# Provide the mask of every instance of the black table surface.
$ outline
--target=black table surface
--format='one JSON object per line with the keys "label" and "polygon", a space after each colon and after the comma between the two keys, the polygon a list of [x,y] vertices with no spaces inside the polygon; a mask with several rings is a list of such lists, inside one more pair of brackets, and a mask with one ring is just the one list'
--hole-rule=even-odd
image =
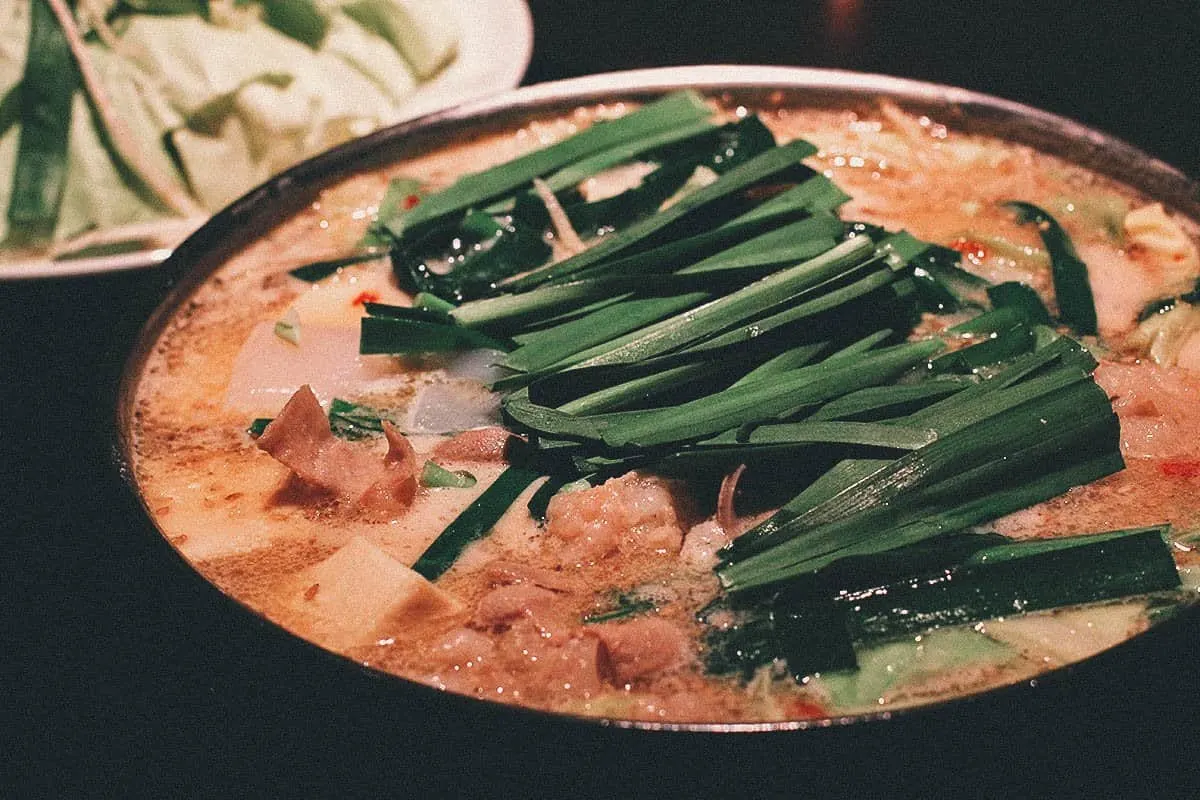
{"label": "black table surface", "polygon": [[[163,276],[149,270],[84,278],[0,284],[0,528],[3,538],[3,671],[0,675],[0,794],[6,796],[377,795],[381,796],[692,795],[998,796],[1001,785],[1026,797],[1099,789],[1105,796],[1187,797],[1200,795],[1200,647],[1196,627],[1173,628],[1133,652],[1116,652],[1080,676],[886,723],[782,736],[694,736],[639,734],[556,722],[403,691],[241,614],[171,558],[141,518],[113,466],[111,431],[116,382],[134,337],[163,292]],[[627,68],[702,63],[748,63],[840,67],[953,84],[1040,106],[1116,135],[1200,177],[1200,8],[1191,3],[973,3],[733,0],[532,0],[536,42],[526,83]]]}

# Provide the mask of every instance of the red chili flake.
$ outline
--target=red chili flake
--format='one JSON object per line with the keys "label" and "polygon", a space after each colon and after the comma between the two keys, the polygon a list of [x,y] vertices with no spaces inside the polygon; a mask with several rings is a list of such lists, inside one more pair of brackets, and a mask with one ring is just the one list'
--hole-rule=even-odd
{"label": "red chili flake", "polygon": [[305,601],[312,601],[316,596],[319,590],[319,583],[314,583],[305,590],[303,596]]}
{"label": "red chili flake", "polygon": [[1180,461],[1165,461],[1160,464],[1160,470],[1163,475],[1170,477],[1182,477],[1191,478],[1200,477],[1200,461],[1188,460],[1182,460]]}
{"label": "red chili flake", "polygon": [[380,301],[380,296],[378,292],[371,290],[365,290],[356,296],[352,302],[352,305],[364,305],[367,303],[374,303]]}
{"label": "red chili flake", "polygon": [[403,206],[404,210],[410,210],[420,203],[421,199],[417,194],[410,194],[405,197],[403,201]]}
{"label": "red chili flake", "polygon": [[980,263],[989,256],[987,249],[984,245],[977,241],[963,237],[959,237],[949,243],[949,247],[961,253],[974,263]]}

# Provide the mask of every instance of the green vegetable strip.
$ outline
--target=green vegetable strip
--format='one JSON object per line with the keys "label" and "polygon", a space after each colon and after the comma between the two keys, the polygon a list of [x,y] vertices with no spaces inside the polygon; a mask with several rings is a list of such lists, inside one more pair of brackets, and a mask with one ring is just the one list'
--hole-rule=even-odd
{"label": "green vegetable strip", "polygon": [[808,417],[809,421],[861,419],[870,416],[882,419],[916,411],[913,405],[920,406],[958,392],[974,384],[970,380],[943,379],[911,384],[867,388],[836,399],[825,405]]}
{"label": "green vegetable strip", "polygon": [[612,447],[634,446],[650,447],[676,441],[698,439],[751,422],[769,419],[801,403],[817,404],[854,390],[887,381],[926,359],[941,347],[937,342],[927,341],[908,344],[884,353],[868,355],[858,362],[827,367],[820,364],[786,373],[775,380],[762,380],[714,394],[674,407],[646,411],[607,427],[603,433],[604,441]]}
{"label": "green vegetable strip", "polygon": [[933,362],[930,367],[935,374],[946,371],[962,371],[973,372],[996,364],[1005,362],[1032,351],[1038,342],[1035,332],[1021,321],[1008,328],[997,333],[990,338],[969,347],[946,354]]}
{"label": "green vegetable strip", "polygon": [[[1022,476],[1014,471],[998,479],[990,473],[999,471],[1001,465],[985,465],[969,472],[970,479],[998,480],[1007,481],[1006,487],[981,496],[970,496],[966,477],[952,479],[937,488],[961,493],[959,499],[936,504],[931,501],[923,508],[911,502],[889,522],[879,513],[835,524],[821,531],[841,538],[840,546],[799,555],[798,539],[794,539],[776,553],[768,553],[719,569],[722,580],[730,591],[744,591],[803,578],[844,558],[873,555],[967,529],[1059,495],[1071,488],[1089,483],[1121,470],[1124,465],[1119,454],[1109,453],[1096,456],[1024,483],[1019,482]],[[1035,458],[1022,462],[1026,475],[1039,466],[1036,457],[1043,457],[1047,448],[1039,444]],[[872,526],[874,535],[866,535],[857,525]],[[1067,455],[1060,451],[1051,455]]]}
{"label": "green vegetable strip", "polygon": [[612,296],[616,289],[618,302],[629,298],[629,293],[619,293],[628,287],[602,280],[584,280],[541,287],[536,291],[523,294],[507,294],[465,302],[449,313],[460,324],[472,327],[481,327],[503,323],[513,324],[528,323],[548,316],[561,314],[565,310]]}
{"label": "green vegetable strip", "polygon": [[602,442],[601,431],[607,426],[621,420],[647,413],[643,411],[618,411],[607,414],[597,414],[586,416],[579,416],[536,404],[519,395],[511,395],[504,401],[503,410],[513,421],[542,436],[575,438],[595,442]]}
{"label": "green vegetable strip", "polygon": [[1074,548],[1081,545],[1096,545],[1112,540],[1147,533],[1153,531],[1161,538],[1166,537],[1170,527],[1168,523],[1132,529],[1126,529],[1061,537],[1035,539],[1005,542],[983,549],[972,554],[963,563],[969,565],[979,565],[994,564],[1032,556],[1045,554]]}
{"label": "green vegetable strip", "polygon": [[541,473],[523,468],[509,467],[469,506],[452,522],[422,554],[413,565],[413,570],[429,580],[434,580],[449,569],[468,545],[486,535],[527,487],[540,477]]}
{"label": "green vegetable strip", "polygon": [[[789,671],[799,681],[807,674],[855,667],[850,639],[867,644],[906,636],[947,625],[961,625],[1019,613],[1175,589],[1181,584],[1164,535],[1166,526],[1042,540],[1013,542],[995,534],[964,534],[941,537],[935,545],[922,542],[873,555],[845,557],[788,585],[780,594],[755,598],[743,608],[736,594],[731,601],[738,621],[730,628],[712,629],[707,635],[709,671],[721,673],[740,671],[747,677],[776,658],[787,658]],[[831,633],[844,635],[847,644],[839,647]],[[781,627],[775,620],[794,620],[797,624]]]}
{"label": "green vegetable strip", "polygon": [[261,0],[265,13],[265,22],[286,35],[298,40],[316,50],[324,39],[329,25],[329,19],[317,6],[315,0]]}
{"label": "green vegetable strip", "polygon": [[359,439],[380,434],[384,431],[383,424],[385,420],[391,421],[385,411],[367,406],[355,404],[339,398],[333,398],[328,411],[331,432],[343,438]]}
{"label": "green vegetable strip", "polygon": [[[629,299],[634,293],[662,297],[715,289],[718,278],[735,283],[747,283],[759,274],[724,274],[710,278],[675,273],[658,277],[649,285],[644,276],[610,276],[546,285],[528,293],[503,295],[466,302],[454,309],[449,315],[462,324],[473,327],[508,327],[526,325],[584,307],[607,298]],[[829,248],[830,242],[817,248],[817,253]]]}
{"label": "green vegetable strip", "polygon": [[[844,225],[837,217],[826,211],[819,211],[808,217],[779,227],[722,251],[697,263],[679,270],[677,274],[698,274],[749,266],[801,261],[816,254],[794,255],[795,251],[811,241],[831,240],[842,235]],[[835,243],[830,242],[828,249]]]}
{"label": "green vegetable strip", "polygon": [[732,386],[741,386],[761,379],[775,376],[811,364],[830,348],[830,343],[825,341],[791,348],[775,356],[751,370],[736,381]]}
{"label": "green vegetable strip", "polygon": [[[603,261],[569,276],[547,282],[551,284],[580,277],[593,277],[597,275],[643,275],[670,271],[687,265],[721,250],[806,215],[831,211],[848,198],[823,175],[812,174],[796,186],[756,207],[749,212],[716,228],[617,258]],[[761,211],[769,206],[770,212]]]}
{"label": "green vegetable strip", "polygon": [[[1028,505],[1061,493],[1075,484],[1040,483],[1038,488],[1051,493],[1033,499],[1005,488],[988,495],[993,487],[1017,486],[1030,469],[1053,460],[1069,463],[1071,459],[1116,458],[1103,466],[1121,465],[1117,445],[1118,426],[1105,401],[1103,409],[1093,400],[1091,409],[1081,392],[1068,390],[1044,402],[986,421],[958,435],[949,436],[901,458],[863,490],[840,496],[782,527],[775,538],[785,541],[746,559],[722,567],[719,572],[725,585],[739,590],[784,579],[815,569],[844,555],[883,550],[955,529],[920,524],[906,532],[904,526],[930,519],[939,508],[952,515],[953,523],[974,524],[1017,510],[1003,502],[1016,496]],[[1103,393],[1096,387],[1087,384],[1082,389]]]}
{"label": "green vegetable strip", "polygon": [[943,434],[958,433],[975,424],[1033,401],[1041,401],[1045,396],[1082,383],[1093,385],[1087,373],[1069,365],[1010,386],[997,386],[990,384],[978,384],[912,414],[907,420],[911,424],[926,424],[937,429]]}
{"label": "green vegetable strip", "polygon": [[526,338],[519,347],[505,357],[502,366],[531,373],[555,365],[564,365],[572,356],[663,319],[682,310],[696,306],[713,296],[708,292],[695,292],[675,297],[634,299],[627,302],[603,308],[586,316]]}
{"label": "green vegetable strip", "polygon": [[273,420],[273,418],[267,417],[260,417],[254,419],[248,427],[246,432],[252,437],[257,437],[262,435],[266,428]]}
{"label": "green vegetable strip", "polygon": [[64,32],[45,0],[33,0],[31,7],[29,46],[20,96],[20,131],[10,199],[7,215],[11,240],[18,244],[37,244],[53,238],[67,177],[67,162],[73,98],[81,80]]}
{"label": "green vegetable strip", "polygon": [[478,482],[475,476],[466,471],[454,471],[448,470],[432,461],[426,461],[422,470],[420,482],[423,486],[434,488],[471,488]]}
{"label": "green vegetable strip", "polygon": [[958,567],[936,574],[929,574],[842,595],[837,601],[855,609],[848,617],[851,634],[856,639],[878,639],[899,636],[944,625],[970,623],[996,617],[1063,606],[1173,589],[1181,584],[1168,546],[1163,539],[1164,527],[1055,539],[1053,548],[1043,547],[1040,542],[1014,543],[979,551]]}
{"label": "green vegetable strip", "polygon": [[706,119],[668,129],[656,134],[610,148],[578,161],[546,177],[545,182],[552,192],[558,193],[576,186],[585,180],[608,169],[630,161],[643,154],[715,131],[719,127]]}
{"label": "green vegetable strip", "polygon": [[366,312],[373,317],[382,317],[451,326],[453,322],[445,311],[438,307],[431,307],[423,305],[399,306],[374,302],[365,302],[363,305]]}
{"label": "green vegetable strip", "polygon": [[790,299],[795,305],[760,319],[752,319],[705,342],[699,346],[708,349],[722,347],[737,342],[750,341],[778,329],[838,308],[849,302],[863,297],[893,282],[895,276],[887,269],[873,272],[849,285],[817,296],[811,299],[806,299],[808,295],[817,292],[804,292]]}
{"label": "green vegetable strip", "polygon": [[[896,547],[923,541],[930,538],[961,530],[1039,503],[1058,495],[1073,487],[1085,485],[1124,469],[1124,462],[1118,451],[1114,451],[1091,457],[1065,468],[1044,474],[1026,483],[1016,483],[983,496],[926,514],[893,530],[889,537]],[[984,474],[990,469],[986,465],[966,476],[945,482],[942,487],[944,493],[956,492],[966,481]],[[837,555],[839,559],[850,555],[879,553],[878,542],[869,542],[864,546],[847,548]],[[1027,475],[1040,466],[1034,461],[1026,470]]]}
{"label": "green vegetable strip", "polygon": [[565,413],[579,415],[593,414],[621,409],[638,402],[643,402],[660,394],[678,389],[680,385],[698,377],[712,374],[715,367],[726,366],[700,362],[684,364],[597,391],[564,404],[558,409]]}
{"label": "green vegetable strip", "polygon": [[826,211],[832,212],[850,199],[848,195],[823,175],[817,173],[793,187],[769,199],[722,226],[722,229],[749,225],[794,213],[795,209],[802,208],[811,212]]}
{"label": "green vegetable strip", "polygon": [[380,252],[372,252],[352,255],[339,258],[315,262],[290,270],[288,274],[306,282],[315,283],[338,272],[341,268],[386,258],[386,253]]}
{"label": "green vegetable strip", "polygon": [[627,340],[608,343],[603,352],[579,362],[580,367],[636,361],[664,353],[730,327],[749,317],[763,312],[863,261],[875,251],[869,239],[857,238],[845,242],[822,255],[764,278],[751,285],[639,331]]}
{"label": "green vegetable strip", "polygon": [[937,439],[937,432],[930,428],[919,428],[900,425],[864,422],[828,421],[804,421],[793,423],[764,424],[755,427],[746,435],[724,435],[700,443],[696,446],[731,444],[735,442],[751,445],[760,444],[810,444],[823,443],[852,444],[902,450],[915,450],[930,444]]}
{"label": "green vegetable strip", "polygon": [[[1028,420],[1030,414],[1020,410],[1031,402],[1040,408],[1060,393],[1082,384],[1080,398],[1091,401],[1097,414],[1112,416],[1107,402],[1100,408],[1097,395],[1104,393],[1088,382],[1086,374],[1069,368],[1064,369],[1013,387],[997,389],[988,383],[972,387],[903,419],[908,426],[935,428],[943,439],[931,447],[934,457],[943,451],[949,459],[963,458],[954,466],[965,469],[967,455],[954,455],[960,449],[970,450],[984,436],[974,425],[991,421],[985,430],[1003,436],[1012,413],[1023,413]],[[924,462],[931,453],[924,451],[910,457],[909,463],[866,461],[860,463],[846,462],[840,464],[787,504],[774,516],[737,539],[721,553],[727,561],[760,552],[794,534],[797,529],[805,526],[805,519],[817,524],[830,521],[845,510],[828,515],[838,502],[864,500],[869,503],[878,502],[889,475],[897,479],[929,472],[928,462],[916,470],[909,468],[913,460]],[[1049,424],[1038,422],[1029,432],[1036,432]],[[1009,430],[1014,439],[1017,431]]]}
{"label": "green vegetable strip", "polygon": [[1004,331],[1017,325],[1026,325],[1026,320],[1022,312],[1015,308],[1002,306],[980,314],[966,321],[953,326],[947,329],[947,333],[960,335],[981,334],[992,334]]}
{"label": "green vegetable strip", "polygon": [[360,354],[399,354],[453,351],[482,348],[503,350],[508,349],[504,343],[465,327],[425,321],[378,316],[362,317],[359,350]]}
{"label": "green vegetable strip", "polygon": [[652,237],[708,205],[734,194],[765,179],[800,165],[803,159],[815,153],[817,148],[805,141],[797,141],[768,151],[732,169],[715,182],[692,193],[667,209],[642,220],[619,232],[603,237],[598,243],[579,254],[554,264],[534,270],[521,277],[506,282],[503,288],[516,291],[527,290],[548,281],[577,273],[614,256],[646,243]]}
{"label": "green vegetable strip", "polygon": [[[585,337],[577,330],[587,323],[579,322],[568,329],[543,331],[537,339],[531,339],[506,359],[505,366],[532,369],[600,366],[605,364],[641,362],[663,352],[682,348],[711,351],[758,338],[779,327],[831,310],[894,280],[890,270],[882,270],[849,286],[837,289],[764,319],[753,319],[758,306],[778,305],[778,297],[798,288],[797,300],[822,289],[823,272],[837,272],[847,262],[868,252],[869,242],[859,238],[843,244],[841,253],[829,253],[793,268],[792,289],[770,283],[779,273],[696,309],[692,296],[680,298],[678,305],[691,310],[648,326],[632,324],[645,321],[641,316],[627,317],[620,314],[621,306],[604,309],[595,319],[611,320],[613,324],[591,329]],[[736,321],[739,316],[753,320],[702,343],[692,345],[692,340],[699,339]],[[659,310],[668,306],[648,305],[649,310]],[[847,253],[856,248],[862,252],[847,257]],[[580,346],[585,342],[592,345],[588,350]],[[805,283],[818,285],[803,288]]]}
{"label": "green vegetable strip", "polygon": [[465,176],[446,189],[426,198],[404,218],[394,221],[381,221],[394,237],[399,238],[408,230],[485,203],[528,184],[535,178],[546,175],[597,153],[708,118],[712,112],[698,95],[689,91],[670,95],[616,120],[598,123],[563,141],[537,150],[487,170]]}
{"label": "green vegetable strip", "polygon": [[22,82],[18,83],[9,89],[0,100],[0,139],[4,136],[10,128],[19,123],[21,114],[21,106]]}
{"label": "green vegetable strip", "polygon": [[894,329],[886,328],[872,333],[843,347],[830,355],[825,359],[827,363],[834,362],[838,360],[855,357],[873,349],[895,335]]}
{"label": "green vegetable strip", "polygon": [[1008,201],[1001,204],[1016,212],[1018,222],[1024,224],[1036,224],[1043,242],[1050,256],[1055,295],[1061,319],[1080,334],[1097,334],[1097,322],[1095,306],[1086,265],[1080,260],[1068,235],[1051,215],[1033,204],[1017,201]]}
{"label": "green vegetable strip", "polygon": [[798,683],[811,673],[857,668],[857,661],[842,610],[826,597],[816,597],[805,603],[787,605],[769,601],[761,602],[727,629],[710,629],[706,637],[706,667],[708,671],[723,674],[740,672],[747,681],[764,665],[775,667],[775,659],[785,660],[787,670]]}
{"label": "green vegetable strip", "polygon": [[1025,284],[1014,282],[1007,282],[988,287],[987,294],[994,308],[1014,308],[1030,325],[1052,325],[1052,320],[1041,299],[1033,288]]}

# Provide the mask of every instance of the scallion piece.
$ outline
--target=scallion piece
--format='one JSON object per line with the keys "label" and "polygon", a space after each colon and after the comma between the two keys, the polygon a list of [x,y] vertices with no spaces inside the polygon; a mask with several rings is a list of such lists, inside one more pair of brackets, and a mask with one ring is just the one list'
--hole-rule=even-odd
{"label": "scallion piece", "polygon": [[4,136],[10,128],[19,123],[21,114],[21,103],[22,83],[18,82],[7,91],[0,99],[0,137]]}
{"label": "scallion piece", "polygon": [[987,294],[994,308],[1012,308],[1031,325],[1053,325],[1052,320],[1045,306],[1035,290],[1026,284],[1011,281],[988,287]]}
{"label": "scallion piece", "polygon": [[266,428],[273,420],[273,418],[267,417],[255,418],[247,428],[247,433],[252,437],[256,438],[262,435]]}
{"label": "scallion piece", "polygon": [[1036,224],[1042,240],[1050,256],[1055,295],[1061,320],[1080,334],[1097,334],[1096,311],[1086,265],[1079,257],[1067,233],[1051,215],[1035,205],[1019,201],[1006,201],[1001,205],[1014,211],[1019,224]]}
{"label": "scallion piece", "polygon": [[443,191],[428,196],[406,216],[395,220],[379,220],[394,238],[401,238],[405,232],[473,207],[480,207],[492,200],[529,184],[533,178],[544,176],[600,152],[708,118],[711,111],[701,98],[693,92],[680,92],[666,97],[618,119],[598,123],[567,139],[517,158],[485,171],[465,176]]}
{"label": "scallion piece", "polygon": [[953,569],[848,592],[838,600],[855,610],[848,617],[852,637],[859,639],[889,638],[948,624],[965,624],[1001,616],[1174,589],[1180,585],[1177,569],[1164,538],[1165,525],[1147,528],[1006,544],[980,550]]}
{"label": "scallion piece", "polygon": [[35,245],[52,239],[57,222],[67,178],[67,159],[74,96],[80,85],[80,77],[66,37],[56,17],[45,0],[33,0],[30,6],[30,30],[25,69],[19,93],[20,128],[7,217],[10,241],[18,245]]}
{"label": "scallion piece", "polygon": [[[734,597],[722,602],[735,624],[722,628],[711,628],[706,637],[708,670],[717,673],[740,672],[747,678],[761,666],[785,658],[790,673],[799,681],[810,673],[855,668],[856,663],[852,642],[869,645],[950,625],[960,625],[1051,608],[1104,601],[1178,588],[1181,582],[1165,538],[1166,525],[1148,528],[1027,541],[1009,541],[995,534],[970,534],[944,537],[935,544],[924,542],[870,555],[843,558],[767,595]],[[700,617],[707,622],[713,614],[711,609]]]}
{"label": "scallion piece", "polygon": [[540,472],[518,467],[509,467],[437,537],[412,566],[413,570],[429,580],[434,580],[449,569],[468,545],[486,535],[527,487],[541,476]]}
{"label": "scallion piece", "polygon": [[817,405],[854,390],[888,381],[926,359],[941,347],[938,342],[926,341],[902,345],[889,351],[866,356],[861,361],[827,367],[821,364],[804,367],[773,380],[762,380],[716,393],[676,407],[634,412],[607,426],[602,433],[603,440],[611,447],[652,447],[678,441],[695,440],[752,422],[773,418],[801,404]]}
{"label": "scallion piece", "polygon": [[689,311],[655,324],[612,346],[606,346],[604,352],[581,361],[579,366],[624,363],[648,358],[677,348],[710,334],[722,331],[748,318],[767,311],[857,264],[874,252],[874,247],[868,240],[856,239],[844,242],[823,254],[788,269],[782,270],[743,288]]}
{"label": "scallion piece", "polygon": [[463,326],[418,320],[384,316],[367,316],[362,318],[359,353],[364,354],[406,354],[436,352],[450,352],[468,349],[486,349],[505,350],[509,348],[505,343]]}
{"label": "scallion piece", "polygon": [[420,479],[421,486],[432,488],[470,488],[476,485],[477,481],[476,477],[469,472],[463,470],[453,471],[447,469],[428,459],[423,466]]}
{"label": "scallion piece", "polygon": [[422,182],[416,179],[404,177],[397,177],[390,180],[384,195],[379,204],[375,219],[365,235],[358,243],[358,247],[388,247],[395,243],[395,239],[387,227],[388,223],[396,223],[418,206],[426,194]]}
{"label": "scallion piece", "polygon": [[556,193],[573,188],[588,178],[606,170],[658,149],[710,133],[717,129],[717,125],[707,120],[703,119],[664,130],[658,133],[607,149],[569,165],[546,177],[545,181],[548,188]]}
{"label": "scallion piece", "polygon": [[798,140],[766,152],[732,169],[715,182],[689,195],[666,210],[644,219],[623,230],[605,237],[594,246],[577,255],[507,282],[506,288],[516,291],[527,290],[548,281],[575,274],[618,254],[626,254],[636,247],[645,247],[648,241],[658,245],[654,238],[691,215],[772,176],[801,165],[802,159],[816,153],[816,148],[809,143]]}

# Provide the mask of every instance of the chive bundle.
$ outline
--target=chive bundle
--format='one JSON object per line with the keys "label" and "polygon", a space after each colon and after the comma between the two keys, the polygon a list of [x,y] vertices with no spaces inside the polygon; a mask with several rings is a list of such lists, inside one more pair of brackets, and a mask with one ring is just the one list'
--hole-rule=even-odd
{"label": "chive bundle", "polygon": [[[1122,469],[1117,418],[1091,373],[1097,363],[1078,342],[1059,333],[1035,292],[1018,284],[993,285],[960,269],[957,252],[876,226],[841,220],[835,212],[848,196],[802,163],[816,148],[800,140],[778,145],[757,118],[716,126],[697,97],[685,92],[459,182],[376,224],[373,235],[389,241],[395,273],[421,298],[413,310],[368,304],[360,351],[395,354],[481,347],[494,349],[505,374],[495,382],[507,424],[526,440],[512,467],[438,538],[414,568],[435,578],[496,522],[539,475],[549,477],[528,503],[531,515],[542,519],[551,495],[565,485],[644,469],[711,483],[743,464],[794,488],[775,514],[721,550],[717,573],[724,591],[717,605],[734,613],[738,624],[711,631],[711,668],[734,672],[784,657],[795,674],[854,665],[854,643],[914,629],[989,617],[1016,603],[1035,609],[1168,588],[1177,580],[1159,530],[1063,541],[1061,547],[1022,545],[963,531]],[[529,186],[541,178],[592,247],[549,263],[548,213]],[[585,201],[575,186],[587,177],[634,159],[649,163],[643,183],[607,200]],[[907,339],[921,312],[972,314],[941,338]],[[1061,321],[1090,331],[1079,291],[1059,288]],[[1134,560],[1093,580],[1081,577],[1088,560],[1117,553]],[[870,592],[884,586],[910,606],[883,607]],[[1073,250],[1054,230],[1059,262]],[[954,582],[922,580],[939,568]],[[689,179],[702,167],[714,174],[703,182]],[[1058,587],[1060,569],[1074,577]]]}

